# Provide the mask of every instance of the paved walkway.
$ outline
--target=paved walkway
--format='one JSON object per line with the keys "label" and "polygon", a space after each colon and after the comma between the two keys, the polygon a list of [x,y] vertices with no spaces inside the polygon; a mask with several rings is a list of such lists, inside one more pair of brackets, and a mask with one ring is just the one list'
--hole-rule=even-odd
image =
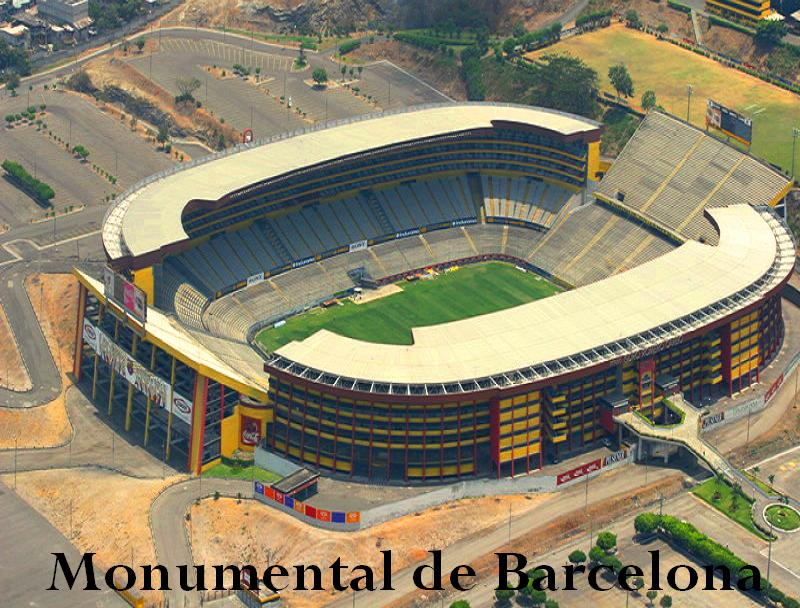
{"label": "paved walkway", "polygon": [[[764,530],[770,529],[770,525],[763,516],[764,506],[778,502],[777,498],[769,494],[735,467],[711,445],[704,440],[701,434],[701,412],[680,395],[669,397],[674,406],[684,413],[684,420],[676,425],[664,426],[654,425],[632,411],[616,417],[616,421],[624,425],[635,434],[641,437],[683,446],[688,449],[707,464],[714,473],[728,481],[732,485],[739,485],[747,495],[754,497],[753,518],[757,525]],[[792,497],[787,497],[789,504],[800,508],[800,503]]]}

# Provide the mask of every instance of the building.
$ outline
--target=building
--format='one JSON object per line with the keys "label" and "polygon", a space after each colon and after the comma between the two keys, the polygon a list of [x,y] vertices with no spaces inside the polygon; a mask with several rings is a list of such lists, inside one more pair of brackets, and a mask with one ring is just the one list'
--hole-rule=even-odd
{"label": "building", "polygon": [[89,18],[89,4],[88,0],[38,0],[37,6],[39,14],[58,24],[65,24],[72,25],[82,23]]}
{"label": "building", "polygon": [[[599,123],[549,110],[494,104],[444,104],[349,120],[254,144],[152,177],[117,199],[102,228],[109,265],[141,290],[148,310],[132,316],[115,290],[82,272],[74,373],[78,383],[104,414],[116,417],[133,439],[155,446],[196,472],[255,444],[315,468],[375,481],[422,482],[480,475],[512,475],[537,469],[548,460],[590,449],[615,429],[614,414],[631,407],[652,416],[662,416],[664,396],[678,390],[700,405],[755,384],[783,342],[780,291],[793,270],[795,243],[776,213],[791,184],[772,168],[671,116],[652,112],[599,183]],[[568,287],[564,293],[493,314],[415,330],[411,346],[373,345],[322,331],[263,355],[250,344],[255,331],[354,288],[354,270],[385,284],[417,269],[491,259],[510,261]]]}
{"label": "building", "polygon": [[14,25],[6,24],[0,28],[0,40],[2,40],[11,46],[26,49],[30,47],[31,38],[29,29],[23,25]]}
{"label": "building", "polygon": [[706,8],[710,11],[733,19],[737,21],[741,21],[753,23],[762,19],[770,18],[777,13],[773,12],[771,0],[706,0]]}

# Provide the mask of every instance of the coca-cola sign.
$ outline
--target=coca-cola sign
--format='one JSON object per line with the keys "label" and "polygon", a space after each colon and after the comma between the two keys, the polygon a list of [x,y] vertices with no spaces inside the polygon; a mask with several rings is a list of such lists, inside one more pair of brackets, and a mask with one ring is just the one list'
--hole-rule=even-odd
{"label": "coca-cola sign", "polygon": [[262,420],[243,415],[241,418],[241,445],[253,447],[257,445],[261,439],[262,427]]}
{"label": "coca-cola sign", "polygon": [[192,401],[186,398],[173,390],[172,397],[172,406],[171,410],[173,414],[191,426],[191,419],[193,406],[192,405]]}

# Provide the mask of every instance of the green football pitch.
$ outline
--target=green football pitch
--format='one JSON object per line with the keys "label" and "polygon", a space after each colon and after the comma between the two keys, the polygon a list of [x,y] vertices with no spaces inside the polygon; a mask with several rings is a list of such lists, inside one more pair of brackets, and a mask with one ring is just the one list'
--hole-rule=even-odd
{"label": "green football pitch", "polygon": [[497,311],[546,297],[561,291],[559,287],[532,273],[522,272],[512,265],[501,262],[488,262],[460,268],[440,275],[434,279],[397,283],[403,291],[363,304],[356,304],[348,300],[327,309],[317,308],[291,318],[281,327],[264,329],[255,339],[266,352],[272,352],[289,342],[302,340],[323,328],[341,335],[370,342],[389,344],[413,344],[411,328],[439,324]]}

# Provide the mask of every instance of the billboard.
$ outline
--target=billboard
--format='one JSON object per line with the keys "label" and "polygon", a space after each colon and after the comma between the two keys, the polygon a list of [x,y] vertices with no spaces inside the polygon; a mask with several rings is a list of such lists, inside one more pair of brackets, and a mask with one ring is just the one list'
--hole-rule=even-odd
{"label": "billboard", "polygon": [[142,325],[146,322],[147,304],[146,294],[143,290],[109,268],[110,267],[104,267],[104,294],[107,299],[111,300]]}
{"label": "billboard", "polygon": [[98,356],[128,382],[150,399],[152,403],[165,409],[191,426],[192,422],[193,402],[171,388],[169,383],[150,371],[119,346],[104,332],[92,324],[88,319],[84,318],[83,325],[83,341],[94,349]]}
{"label": "billboard", "polygon": [[338,511],[333,511],[312,506],[308,504],[297,501],[290,497],[288,497],[259,481],[254,481],[254,492],[255,498],[269,504],[270,501],[284,506],[311,519],[321,522],[351,526],[359,525],[361,521],[361,513],[357,511],[352,512]]}
{"label": "billboard", "polygon": [[737,140],[749,146],[752,144],[752,120],[741,114],[714,101],[709,99],[707,103],[706,118],[706,127],[712,127]]}
{"label": "billboard", "polygon": [[262,423],[261,419],[253,418],[242,414],[241,419],[241,429],[240,440],[242,445],[254,447],[254,446],[258,445],[262,435]]}

